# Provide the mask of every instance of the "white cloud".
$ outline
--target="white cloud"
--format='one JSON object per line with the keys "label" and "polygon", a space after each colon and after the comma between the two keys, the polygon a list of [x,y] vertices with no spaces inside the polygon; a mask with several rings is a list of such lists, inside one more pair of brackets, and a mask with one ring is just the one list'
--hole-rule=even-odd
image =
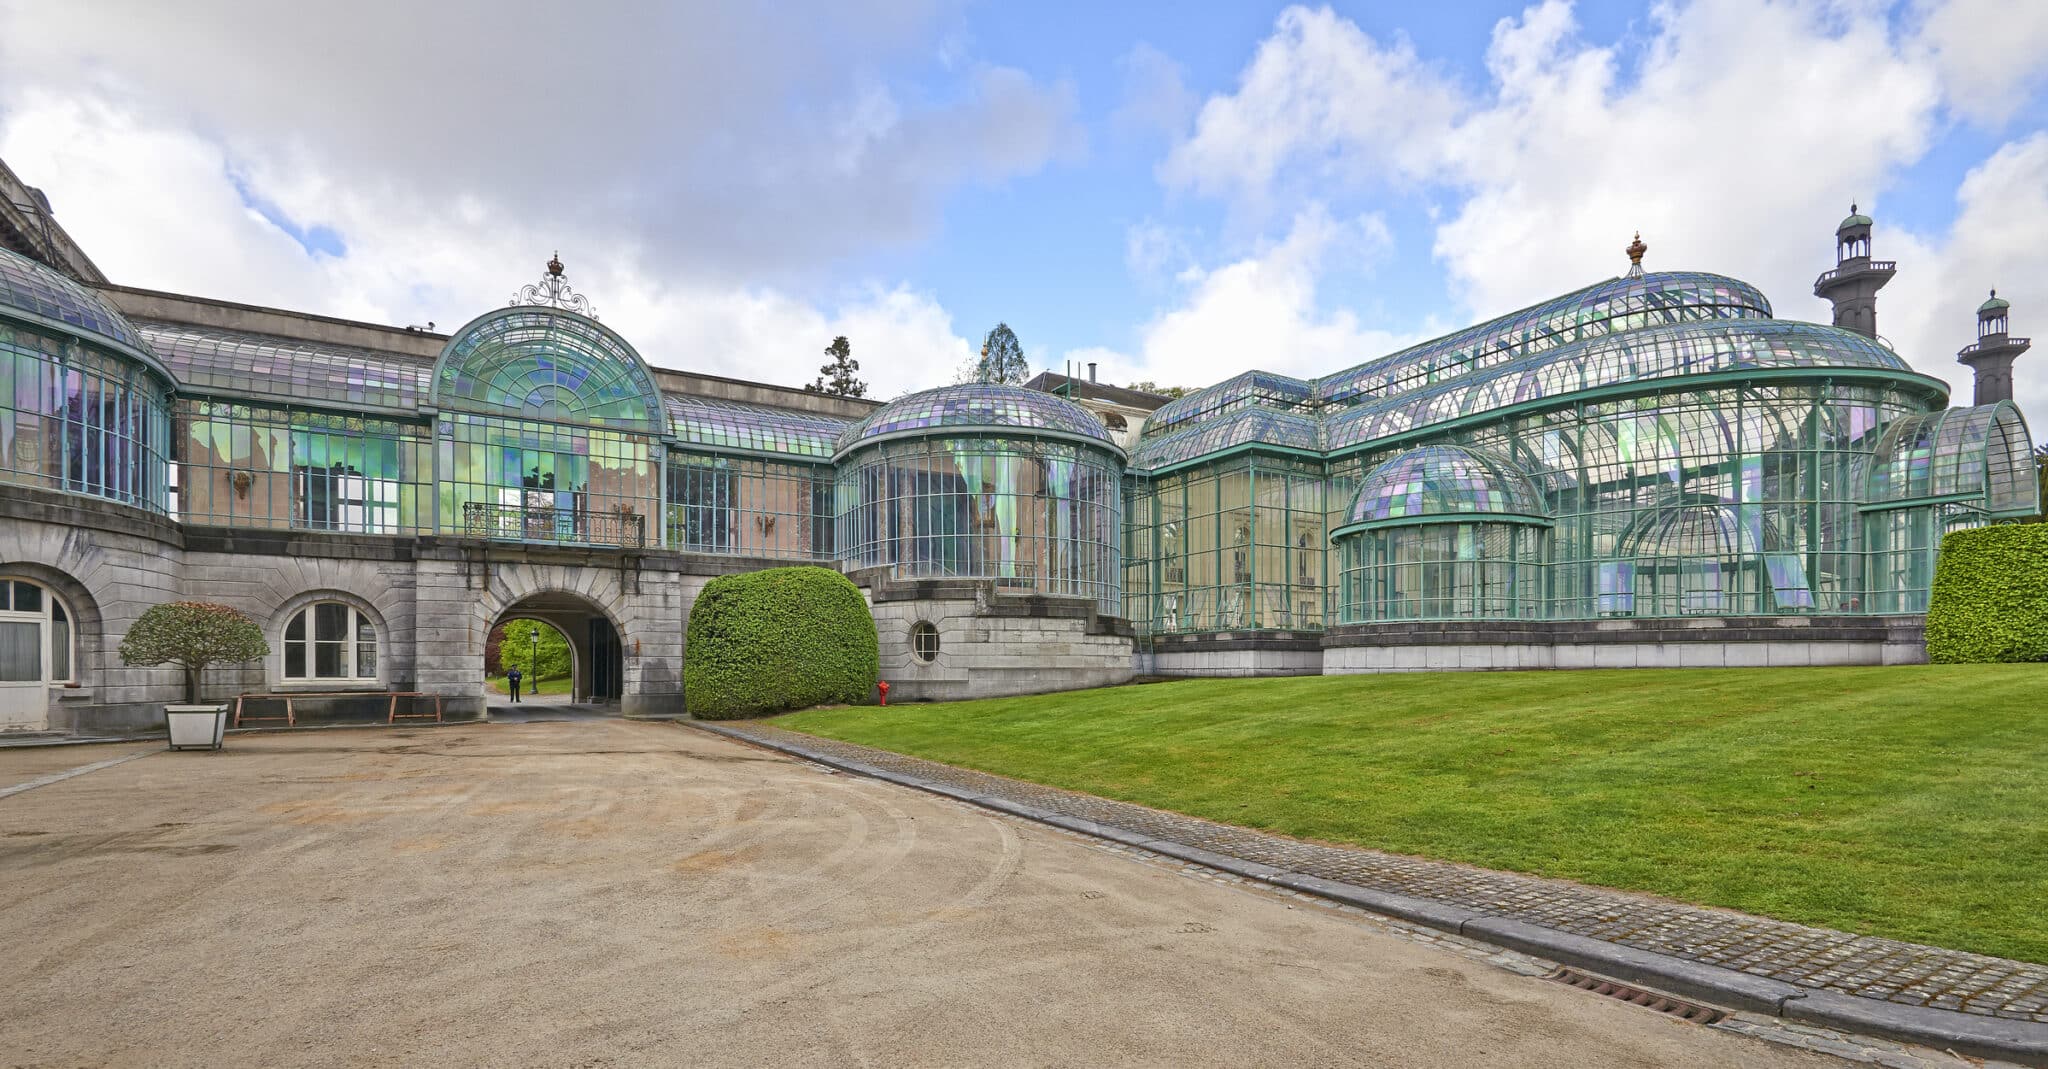
{"label": "white cloud", "polygon": [[[2006,145],[1963,183],[1956,222],[1944,233],[1914,234],[1886,221],[1882,194],[1900,171],[1924,156],[1953,108],[1981,117],[2048,68],[2048,49],[1999,42],[1974,54],[2005,65],[1997,74],[1961,70],[1971,37],[2004,32],[2031,43],[2042,12],[1981,11],[1977,0],[1954,0],[1910,24],[1891,20],[1885,5],[1793,0],[1713,0],[1659,4],[1629,52],[1581,40],[1569,2],[1547,0],[1497,24],[1487,56],[1488,86],[1474,94],[1434,71],[1404,42],[1381,43],[1329,10],[1287,9],[1231,91],[1205,102],[1193,133],[1169,154],[1160,176],[1171,187],[1228,197],[1235,211],[1256,216],[1307,191],[1336,201],[1380,198],[1390,177],[1428,189],[1437,258],[1470,316],[1495,315],[1623,270],[1622,248],[1639,229],[1651,247],[1649,267],[1719,271],[1758,283],[1786,317],[1827,320],[1827,306],[1809,294],[1813,277],[1832,265],[1832,229],[1854,199],[1878,219],[1878,254],[1901,259],[1900,276],[1879,300],[1879,326],[1917,368],[1952,381],[1967,404],[1967,376],[1952,353],[1972,337],[1970,312],[1993,281],[2014,296],[2019,323],[2048,241],[2048,156],[2040,134]],[[2021,367],[2020,391],[2048,426],[2048,371]],[[1344,322],[1345,314],[1299,303],[1299,322]],[[1212,274],[1192,300],[1214,300],[1229,272]],[[1314,292],[1315,278],[1290,276],[1283,293]],[[1193,318],[1193,305],[1159,322]],[[1344,365],[1334,361],[1304,369],[1323,373]]]}
{"label": "white cloud", "polygon": [[[348,241],[347,256],[308,254],[294,238],[243,203],[230,179],[231,162],[222,146],[188,132],[148,126],[94,98],[63,99],[37,92],[20,95],[0,131],[0,154],[23,175],[51,190],[56,215],[76,240],[120,283],[397,324],[436,322],[444,332],[509,300],[519,286],[540,276],[542,262],[561,236],[475,208],[440,218],[411,204],[332,187],[318,174],[294,171],[260,180],[284,202],[321,201]],[[738,287],[712,279],[664,276],[627,250],[573,235],[559,246],[574,285],[592,298],[603,321],[618,330],[655,365],[796,385],[809,382],[825,359],[817,353],[838,333],[852,338],[872,395],[884,397],[946,380],[968,348],[934,298],[904,285],[856,284],[821,306],[770,287]]]}
{"label": "white cloud", "polygon": [[1233,94],[1211,97],[1200,109],[1193,134],[1170,152],[1159,171],[1168,186],[1265,202],[1276,192],[1274,185],[1289,171],[1301,170],[1308,179],[1358,182],[1423,174],[1433,169],[1433,140],[1453,121],[1459,104],[1458,95],[1401,40],[1384,46],[1331,10],[1290,7],[1279,16],[1272,36],[1262,42]]}
{"label": "white cloud", "polygon": [[1930,0],[1919,5],[1923,21],[1918,38],[1932,54],[1951,105],[1973,121],[1997,126],[2011,117],[2048,72],[2041,59],[2048,50],[2048,4],[2007,0]]}
{"label": "white cloud", "polygon": [[[66,227],[117,282],[383,322],[456,325],[507,300],[557,248],[604,318],[657,363],[792,384],[810,381],[833,333],[849,334],[870,384],[883,395],[947,380],[967,346],[932,295],[899,280],[842,277],[845,258],[923,239],[939,222],[946,197],[962,183],[1000,183],[1077,149],[1072,90],[963,58],[935,94],[876,74],[890,58],[911,62],[949,18],[945,2],[883,0],[854,11],[835,5],[703,8],[609,6],[567,18],[512,15],[485,3],[251,9],[223,0],[178,6],[0,3],[0,152],[25,179],[48,190]],[[312,253],[246,203],[255,198],[300,228],[325,227],[340,236],[342,255]]]}
{"label": "white cloud", "polygon": [[1184,288],[1177,306],[1158,315],[1142,329],[1137,353],[1127,355],[1092,349],[1079,359],[1096,359],[1117,370],[1115,381],[1150,379],[1165,385],[1204,386],[1252,368],[1298,375],[1315,375],[1370,359],[1404,343],[1406,338],[1364,326],[1351,310],[1319,311],[1318,288],[1325,273],[1335,268],[1365,269],[1385,254],[1392,241],[1382,218],[1369,215],[1347,220],[1334,219],[1321,205],[1312,203],[1296,214],[1284,238],[1249,255],[1214,268],[1191,267],[1183,275]]}

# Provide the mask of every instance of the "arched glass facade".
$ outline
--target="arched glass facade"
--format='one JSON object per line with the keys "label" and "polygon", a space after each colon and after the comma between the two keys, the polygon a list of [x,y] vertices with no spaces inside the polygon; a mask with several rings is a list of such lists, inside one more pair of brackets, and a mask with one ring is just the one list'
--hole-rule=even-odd
{"label": "arched glass facade", "polygon": [[438,512],[444,533],[501,540],[643,548],[659,544],[667,415],[650,373],[626,341],[593,320],[564,310],[515,306],[480,316],[449,339],[434,370],[433,403],[440,413],[435,423]]}
{"label": "arched glass facade", "polygon": [[840,435],[837,468],[837,558],[848,568],[885,566],[901,577],[984,579],[1014,590],[1087,596],[1113,615],[1121,609],[1122,455],[1100,421],[1070,401],[1018,387],[974,384],[926,391],[891,402]]}
{"label": "arched glass facade", "polygon": [[1884,343],[1834,327],[1778,320],[1754,287],[1719,275],[1665,272],[1610,280],[1317,379],[1251,370],[1159,408],[1127,455],[1099,418],[1063,398],[1012,386],[972,384],[920,391],[848,420],[854,402],[791,405],[744,383],[702,397],[689,379],[651,371],[624,337],[567,308],[526,305],[494,310],[457,331],[435,357],[403,343],[378,350],[122,316],[99,294],[27,259],[0,251],[0,479],[162,511],[187,524],[362,536],[438,536],[888,568],[904,578],[969,578],[1012,590],[1082,595],[1153,634],[1312,630],[1378,621],[1922,612],[1942,533],[2040,510],[2026,423],[2010,403],[1949,409],[1944,384],[1916,373]]}
{"label": "arched glass facade", "polygon": [[14,253],[0,250],[0,480],[97,497],[162,513],[167,508],[171,382],[159,363],[148,355],[132,325],[94,293]]}
{"label": "arched glass facade", "polygon": [[[1267,528],[1260,501],[1238,473],[1280,468],[1320,482],[1339,580],[1321,607],[1333,624],[1392,619],[1555,619],[1923,611],[1938,539],[1945,530],[2031,515],[2039,509],[2025,426],[2010,405],[1946,410],[1946,386],[1916,373],[1883,343],[1834,327],[1777,320],[1754,288],[1719,276],[1675,272],[1614,280],[1318,380],[1250,372],[1160,408],[1134,449],[1126,580],[1128,616],[1151,632],[1302,628],[1305,583],[1289,592],[1294,612],[1257,590],[1259,569],[1239,570],[1230,533]],[[1224,538],[1205,537],[1209,512],[1227,518]],[[1444,449],[1487,463],[1446,464]]]}

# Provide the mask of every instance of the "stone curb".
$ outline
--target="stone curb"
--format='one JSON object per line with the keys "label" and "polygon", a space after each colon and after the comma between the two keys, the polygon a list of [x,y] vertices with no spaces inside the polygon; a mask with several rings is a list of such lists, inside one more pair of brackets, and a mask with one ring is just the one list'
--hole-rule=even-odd
{"label": "stone curb", "polygon": [[762,738],[715,723],[690,720],[677,722],[736,741],[777,751],[803,760],[1137,848],[1550,960],[1727,1007],[1980,1057],[2048,1067],[2048,1024],[1995,1018],[1858,997],[1793,984],[1477,912],[1435,900],[1381,892],[1256,863],[924,779],[776,739]]}

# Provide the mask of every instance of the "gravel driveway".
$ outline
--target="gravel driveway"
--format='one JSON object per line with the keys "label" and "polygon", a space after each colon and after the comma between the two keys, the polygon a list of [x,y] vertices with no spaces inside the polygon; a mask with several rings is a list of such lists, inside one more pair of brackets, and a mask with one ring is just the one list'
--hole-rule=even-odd
{"label": "gravel driveway", "polygon": [[[1473,1066],[1831,1065],[1831,1059],[1673,1020],[1392,935],[1362,921],[1122,857],[1077,838],[904,789],[835,774],[675,725],[612,721],[285,733],[233,737],[223,752],[159,753],[0,799],[0,1065],[387,1065],[481,1066],[1130,1064]],[[50,750],[0,751],[0,782],[24,782],[53,768]],[[90,764],[128,749],[68,746],[70,765]]]}

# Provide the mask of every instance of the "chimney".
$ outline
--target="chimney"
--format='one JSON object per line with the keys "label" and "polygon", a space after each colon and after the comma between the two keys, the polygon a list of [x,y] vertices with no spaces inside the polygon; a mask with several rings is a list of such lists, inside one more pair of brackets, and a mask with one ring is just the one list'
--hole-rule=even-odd
{"label": "chimney", "polygon": [[1088,381],[1092,384],[1097,381],[1097,362],[1090,362],[1087,364],[1088,372]]}

